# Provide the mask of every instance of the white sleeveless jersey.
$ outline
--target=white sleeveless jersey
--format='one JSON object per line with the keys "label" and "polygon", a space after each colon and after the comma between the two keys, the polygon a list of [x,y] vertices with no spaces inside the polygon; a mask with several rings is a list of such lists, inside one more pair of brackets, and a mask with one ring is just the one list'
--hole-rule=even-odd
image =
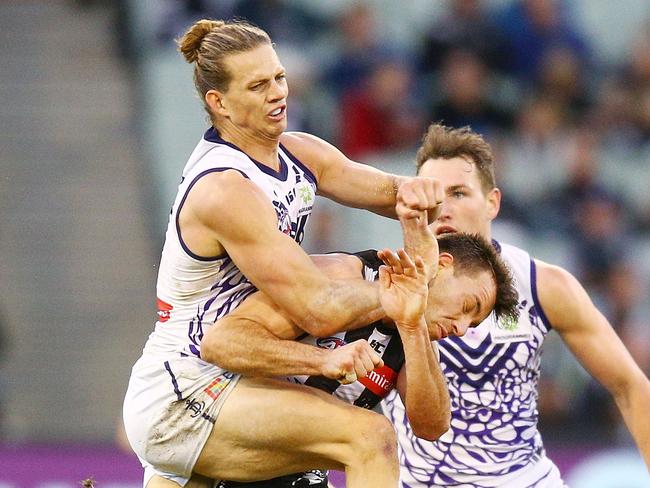
{"label": "white sleeveless jersey", "polygon": [[157,286],[158,320],[145,348],[145,352],[160,353],[176,353],[200,357],[200,344],[205,331],[217,320],[239,305],[255,288],[227,255],[209,257],[197,256],[186,245],[180,232],[178,217],[189,192],[197,181],[207,174],[234,169],[253,182],[266,194],[276,211],[279,230],[293,237],[299,244],[302,240],[307,220],[311,212],[316,190],[316,180],[313,174],[281,145],[279,152],[280,168],[278,172],[252,159],[235,146],[221,139],[215,129],[209,129],[192,153],[184,169],[176,198],[171,211],[158,274]]}
{"label": "white sleeveless jersey", "polygon": [[535,265],[528,253],[513,246],[493,242],[512,271],[519,295],[519,322],[496,321],[493,314],[478,327],[470,330],[464,337],[449,337],[438,342],[441,366],[450,388],[452,417],[450,430],[434,443],[415,437],[407,421],[404,408],[398,396],[392,394],[384,405],[386,413],[396,426],[399,439],[402,486],[411,488],[448,486],[470,488],[564,486],[556,468],[546,456],[538,429],[537,390],[540,371],[541,346],[551,327],[537,299]]}

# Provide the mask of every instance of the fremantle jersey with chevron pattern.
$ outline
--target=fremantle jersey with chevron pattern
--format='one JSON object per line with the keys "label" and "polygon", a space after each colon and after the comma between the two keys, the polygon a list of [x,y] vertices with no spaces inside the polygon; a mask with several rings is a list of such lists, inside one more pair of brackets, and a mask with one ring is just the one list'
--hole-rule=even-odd
{"label": "fremantle jersey with chevron pattern", "polygon": [[471,488],[513,486],[520,488],[531,486],[563,486],[557,474],[557,481],[550,481],[551,470],[556,473],[557,469],[546,457],[538,428],[537,391],[540,368],[541,346],[550,327],[537,299],[535,265],[528,253],[518,248],[505,244],[501,245],[495,241],[495,245],[512,270],[519,295],[519,322],[497,322],[493,314],[477,328],[469,330],[465,337],[450,337],[438,342],[442,369],[449,383],[452,414],[451,429],[435,442],[425,441],[414,436],[406,419],[404,408],[398,396],[391,395],[385,405],[386,413],[396,426],[399,435],[401,472],[403,487],[448,486]]}
{"label": "fremantle jersey with chevron pattern", "polygon": [[197,256],[187,247],[180,232],[178,217],[189,192],[197,181],[207,174],[234,169],[257,185],[266,195],[275,208],[279,230],[293,237],[299,244],[302,240],[307,220],[311,212],[316,190],[316,179],[309,169],[294,157],[280,144],[278,172],[250,158],[238,148],[220,138],[215,129],[209,129],[192,153],[182,173],[182,178],[170,215],[157,279],[158,321],[145,346],[145,352],[179,353],[199,357],[201,339],[209,326],[240,304],[255,288],[240,271],[228,255],[209,257]]}

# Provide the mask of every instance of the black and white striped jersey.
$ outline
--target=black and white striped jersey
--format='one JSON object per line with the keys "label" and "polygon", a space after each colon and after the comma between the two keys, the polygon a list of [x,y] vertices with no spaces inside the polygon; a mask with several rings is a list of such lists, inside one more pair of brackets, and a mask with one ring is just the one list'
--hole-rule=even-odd
{"label": "black and white striped jersey", "polygon": [[[337,333],[329,337],[320,338],[309,335],[301,338],[301,342],[323,348],[332,349],[340,347],[360,339],[365,339],[376,352],[384,360],[384,366],[377,368],[369,373],[366,377],[347,385],[343,385],[339,381],[321,376],[290,376],[288,380],[318,388],[339,398],[346,402],[363,408],[372,409],[391,391],[395,388],[398,374],[405,361],[402,343],[398,332],[396,328],[383,325],[381,320],[359,329]],[[352,254],[361,260],[363,264],[363,277],[369,281],[375,281],[378,276],[378,270],[382,263],[374,249]]]}

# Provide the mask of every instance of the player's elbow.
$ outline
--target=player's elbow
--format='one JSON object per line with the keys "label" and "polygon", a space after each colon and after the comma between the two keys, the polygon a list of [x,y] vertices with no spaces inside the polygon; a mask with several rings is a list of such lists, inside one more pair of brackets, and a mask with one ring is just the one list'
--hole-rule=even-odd
{"label": "player's elbow", "polygon": [[200,355],[201,359],[207,362],[218,365],[219,358],[218,351],[217,353],[218,348],[214,346],[213,341],[204,337],[201,343]]}
{"label": "player's elbow", "polygon": [[331,335],[344,329],[345,323],[341,318],[339,313],[335,313],[328,307],[323,305],[322,300],[311,300],[313,301],[304,308],[300,316],[292,316],[293,322],[301,329],[312,336],[319,337],[326,337]]}
{"label": "player's elbow", "polygon": [[201,346],[200,355],[202,360],[219,366],[225,369],[229,369],[229,358],[227,353],[228,349],[227,344],[227,339],[219,334],[217,330],[211,330],[201,339]]}
{"label": "player's elbow", "polygon": [[370,323],[382,317],[383,311],[379,303],[377,289],[369,283],[358,280],[354,283],[349,280],[328,280],[311,287],[310,291],[302,294],[303,299],[299,307],[295,307],[292,313],[292,321],[309,334],[319,337],[328,336],[338,332]]}
{"label": "player's elbow", "polygon": [[320,312],[322,311],[315,311],[314,313],[310,313],[298,322],[299,327],[310,335],[317,337],[325,337],[330,336],[345,329],[346,323],[342,321],[337,321],[330,317],[329,318]]}
{"label": "player's elbow", "polygon": [[427,418],[420,421],[414,420],[410,421],[413,432],[419,438],[429,441],[434,441],[438,439],[451,428],[451,416],[449,411],[442,414],[434,416],[434,418]]}
{"label": "player's elbow", "polygon": [[306,314],[299,318],[294,319],[301,329],[313,336],[318,337],[323,337],[330,336],[343,330],[347,330],[357,323],[359,318],[350,312],[351,308],[343,305],[336,305],[333,301],[321,300],[314,300],[307,310]]}

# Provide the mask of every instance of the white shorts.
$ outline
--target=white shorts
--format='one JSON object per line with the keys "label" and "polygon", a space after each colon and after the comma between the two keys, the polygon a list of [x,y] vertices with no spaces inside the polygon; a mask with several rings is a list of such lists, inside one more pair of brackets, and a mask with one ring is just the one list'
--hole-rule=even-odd
{"label": "white shorts", "polygon": [[240,377],[195,357],[149,356],[145,355],[138,360],[132,370],[123,408],[125,430],[130,443],[145,469],[144,487],[153,475],[158,475],[184,486],[191,476],[193,468],[212,430],[220,409]]}

